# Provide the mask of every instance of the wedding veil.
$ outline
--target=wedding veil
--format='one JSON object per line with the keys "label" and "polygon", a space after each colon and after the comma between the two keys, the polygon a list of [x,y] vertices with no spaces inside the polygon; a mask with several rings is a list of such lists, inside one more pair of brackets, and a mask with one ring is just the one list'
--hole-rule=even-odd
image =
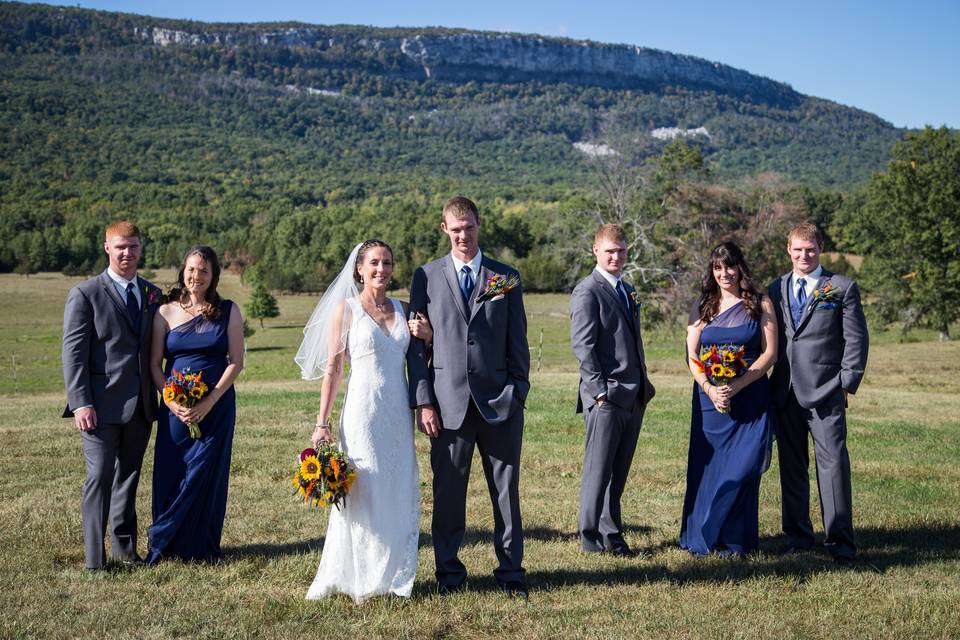
{"label": "wedding veil", "polygon": [[[351,315],[350,306],[346,301],[360,296],[354,278],[357,256],[362,243],[354,247],[340,273],[325,291],[310,317],[303,331],[304,338],[294,359],[301,370],[302,380],[315,380],[324,377],[329,358],[345,350]],[[339,322],[335,322],[337,313],[343,314]],[[338,326],[338,335],[332,335]]]}

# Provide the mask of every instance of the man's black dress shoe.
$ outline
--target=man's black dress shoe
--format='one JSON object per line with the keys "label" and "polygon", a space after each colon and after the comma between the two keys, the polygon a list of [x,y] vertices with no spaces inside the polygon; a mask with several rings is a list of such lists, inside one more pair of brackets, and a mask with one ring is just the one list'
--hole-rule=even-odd
{"label": "man's black dress shoe", "polygon": [[610,555],[627,558],[634,557],[636,554],[630,547],[625,544],[611,548],[607,553]]}
{"label": "man's black dress shoe", "polygon": [[778,550],[777,553],[779,555],[792,555],[809,552],[813,550],[812,547],[805,547],[799,546],[792,544],[787,544]]}
{"label": "man's black dress shoe", "polygon": [[437,585],[437,594],[440,598],[444,598],[464,590],[465,588],[465,582],[458,585],[450,585],[439,583]]}
{"label": "man's black dress shoe", "polygon": [[510,581],[501,584],[501,590],[508,596],[518,598],[525,600],[529,600],[529,595],[527,587],[522,581]]}
{"label": "man's black dress shoe", "polygon": [[144,559],[138,555],[135,554],[132,558],[126,559],[121,559],[117,561],[120,565],[126,568],[135,568],[140,567],[145,565]]}
{"label": "man's black dress shoe", "polygon": [[851,568],[854,566],[854,562],[853,558],[842,556],[834,556],[833,561],[836,566],[843,568]]}

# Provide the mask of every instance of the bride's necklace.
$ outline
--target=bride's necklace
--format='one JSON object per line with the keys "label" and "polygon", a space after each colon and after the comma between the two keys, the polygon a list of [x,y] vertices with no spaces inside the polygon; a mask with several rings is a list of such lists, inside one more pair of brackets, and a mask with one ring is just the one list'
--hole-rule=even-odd
{"label": "bride's necklace", "polygon": [[389,301],[385,298],[383,302],[378,303],[375,298],[371,298],[370,302],[379,312],[383,313]]}

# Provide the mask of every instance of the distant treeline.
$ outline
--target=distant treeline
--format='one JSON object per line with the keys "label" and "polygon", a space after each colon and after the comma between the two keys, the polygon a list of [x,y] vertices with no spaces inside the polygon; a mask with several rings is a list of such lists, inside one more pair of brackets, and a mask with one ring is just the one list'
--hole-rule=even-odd
{"label": "distant treeline", "polygon": [[[333,47],[237,46],[156,46],[137,39],[133,29],[152,25],[202,31],[204,25],[58,7],[2,3],[0,13],[0,271],[88,273],[102,267],[101,233],[106,223],[122,217],[136,221],[146,231],[146,267],[174,266],[188,245],[201,240],[218,248],[229,265],[275,289],[314,290],[324,287],[353,244],[372,235],[394,244],[401,284],[416,265],[444,250],[437,224],[443,199],[462,192],[481,203],[483,244],[521,266],[528,289],[566,290],[589,263],[589,231],[601,217],[631,215],[650,223],[637,259],[663,263],[663,272],[645,272],[643,286],[652,291],[669,287],[701,257],[681,232],[684,225],[702,229],[703,212],[715,211],[718,231],[760,247],[769,233],[750,220],[766,219],[770,228],[799,217],[812,217],[827,225],[849,191],[883,166],[901,132],[871,114],[810,97],[789,110],[715,92],[676,87],[647,92],[553,83],[442,82],[399,78],[386,73],[392,61]],[[592,160],[572,147],[578,140],[611,144],[619,155],[607,160],[640,185],[627,209],[614,213],[602,187],[604,159]],[[706,127],[711,135],[690,140],[698,158],[691,173],[662,171],[669,150],[648,131],[661,126]],[[777,210],[776,225],[756,212]]]}

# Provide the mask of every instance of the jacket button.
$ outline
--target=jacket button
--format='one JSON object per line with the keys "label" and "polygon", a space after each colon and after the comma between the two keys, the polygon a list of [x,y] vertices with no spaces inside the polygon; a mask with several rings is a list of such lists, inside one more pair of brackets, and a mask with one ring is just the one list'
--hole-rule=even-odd
{"label": "jacket button", "polygon": [[472,374],[474,373],[474,369],[473,368],[469,368],[467,372],[469,373],[467,374]]}

